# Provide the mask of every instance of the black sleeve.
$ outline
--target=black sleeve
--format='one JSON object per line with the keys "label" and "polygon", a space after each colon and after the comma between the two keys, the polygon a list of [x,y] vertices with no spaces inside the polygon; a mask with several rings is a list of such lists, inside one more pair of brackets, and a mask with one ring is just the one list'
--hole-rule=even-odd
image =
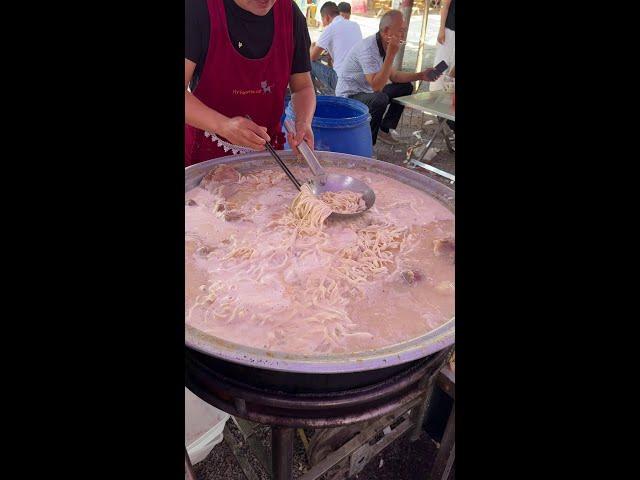
{"label": "black sleeve", "polygon": [[310,51],[311,42],[305,16],[303,14],[296,3],[293,3],[293,18],[294,50],[291,73],[292,74],[308,72],[311,70]]}
{"label": "black sleeve", "polygon": [[201,68],[205,58],[210,34],[209,15],[206,0],[185,0],[185,59],[191,60]]}

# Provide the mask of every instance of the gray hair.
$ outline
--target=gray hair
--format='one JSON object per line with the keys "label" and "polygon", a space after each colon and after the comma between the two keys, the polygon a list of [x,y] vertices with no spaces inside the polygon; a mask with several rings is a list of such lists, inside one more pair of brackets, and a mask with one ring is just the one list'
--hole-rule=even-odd
{"label": "gray hair", "polygon": [[384,14],[381,19],[379,25],[379,31],[382,32],[386,28],[391,26],[397,17],[403,18],[402,12],[398,10],[390,10]]}

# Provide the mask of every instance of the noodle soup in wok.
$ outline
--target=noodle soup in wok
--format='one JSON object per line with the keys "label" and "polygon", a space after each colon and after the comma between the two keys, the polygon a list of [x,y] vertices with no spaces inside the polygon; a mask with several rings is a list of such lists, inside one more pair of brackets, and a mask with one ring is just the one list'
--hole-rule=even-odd
{"label": "noodle soup in wok", "polygon": [[[425,193],[381,174],[359,169],[327,168],[328,172],[353,176],[366,182],[376,193],[376,205],[362,214],[347,218],[305,211],[297,191],[282,171],[268,168],[242,174],[229,165],[221,165],[208,172],[198,186],[185,194],[185,264],[186,268],[185,305],[186,323],[199,330],[228,341],[260,349],[296,354],[349,353],[380,348],[420,336],[444,323],[454,316],[454,216],[447,208]],[[290,167],[298,178],[305,178],[308,172],[298,167]]]}

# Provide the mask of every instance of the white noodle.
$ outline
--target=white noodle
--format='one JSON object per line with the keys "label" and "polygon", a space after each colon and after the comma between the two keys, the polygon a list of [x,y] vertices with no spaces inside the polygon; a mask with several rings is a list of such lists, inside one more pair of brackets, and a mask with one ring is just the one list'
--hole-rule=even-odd
{"label": "white noodle", "polygon": [[319,198],[330,207],[333,212],[346,214],[362,212],[366,209],[366,205],[362,193],[357,193],[352,191],[348,191],[331,192],[324,192]]}

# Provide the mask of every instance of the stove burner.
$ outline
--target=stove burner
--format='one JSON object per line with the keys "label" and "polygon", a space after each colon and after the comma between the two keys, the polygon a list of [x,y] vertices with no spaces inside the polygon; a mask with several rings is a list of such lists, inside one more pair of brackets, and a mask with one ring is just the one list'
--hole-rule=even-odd
{"label": "stove burner", "polygon": [[[451,349],[445,349],[426,358],[410,364],[403,370],[381,381],[356,388],[338,391],[294,393],[278,391],[272,387],[265,388],[251,383],[253,377],[232,378],[222,374],[218,369],[213,369],[207,356],[186,347],[186,387],[204,401],[234,416],[255,422],[270,425],[272,429],[273,480],[291,480],[294,428],[331,428],[375,419],[391,413],[413,402],[421,401],[416,413],[417,419],[424,418],[427,390],[432,380],[448,359]],[[418,421],[417,428],[421,428],[422,421]]]}

